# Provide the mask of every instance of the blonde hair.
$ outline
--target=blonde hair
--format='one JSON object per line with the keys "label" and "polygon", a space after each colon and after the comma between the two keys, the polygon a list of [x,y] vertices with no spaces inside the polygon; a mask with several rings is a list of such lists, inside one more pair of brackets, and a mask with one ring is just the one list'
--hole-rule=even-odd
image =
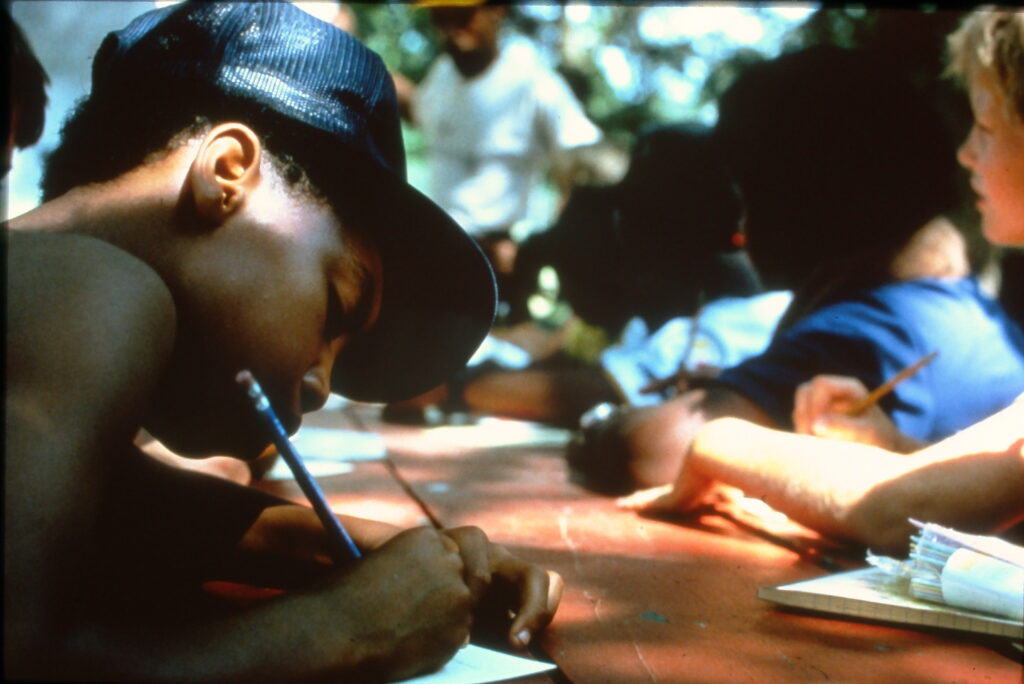
{"label": "blonde hair", "polygon": [[978,8],[965,17],[958,29],[947,38],[949,60],[946,73],[965,84],[972,82],[984,73],[990,74],[1005,97],[1007,105],[1013,109],[1007,113],[1024,119],[1024,11],[991,7]]}

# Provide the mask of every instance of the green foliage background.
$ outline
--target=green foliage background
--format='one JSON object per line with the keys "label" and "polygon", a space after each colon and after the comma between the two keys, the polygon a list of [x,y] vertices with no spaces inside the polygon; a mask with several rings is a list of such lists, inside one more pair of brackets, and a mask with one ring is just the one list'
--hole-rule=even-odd
{"label": "green foliage background", "polygon": [[[665,122],[697,120],[713,120],[715,103],[745,66],[776,54],[750,46],[710,44],[701,39],[655,43],[647,40],[639,27],[644,10],[675,3],[591,2],[588,20],[582,26],[569,20],[565,3],[546,4],[543,21],[519,4],[510,3],[506,29],[529,37],[568,80],[591,117],[604,131],[609,140],[628,150],[638,132],[648,125]],[[870,50],[888,61],[894,70],[903,71],[932,101],[945,120],[951,139],[958,142],[967,134],[971,119],[967,101],[956,85],[943,77],[946,36],[955,28],[966,10],[947,10],[924,4],[895,9],[828,5],[813,12],[803,22],[784,30],[777,49],[784,52],[822,43]],[[383,57],[388,66],[417,83],[440,52],[440,44],[430,25],[428,12],[407,3],[353,3],[360,38]],[[631,57],[636,85],[625,95],[611,84],[598,63],[597,51],[603,46],[616,46]],[[681,75],[692,60],[700,62],[706,76],[690,100],[682,101],[666,93],[655,76],[665,70]],[[975,211],[966,202],[961,216],[957,217],[971,244],[972,262],[978,266],[988,259],[989,249],[978,233]],[[415,129],[406,129],[412,181],[423,175],[423,140]],[[750,5],[766,28],[779,32],[779,19],[766,6]],[[580,31],[588,32],[587,40],[578,40]]]}
{"label": "green foliage background", "polygon": [[[531,38],[581,95],[589,115],[613,138],[628,143],[646,123],[697,118],[703,105],[714,103],[746,63],[773,56],[748,47],[710,51],[693,41],[680,40],[669,44],[649,42],[637,26],[643,11],[653,6],[645,2],[593,3],[585,28],[568,21],[563,4],[549,5],[545,13],[557,17],[543,22],[517,4],[511,4],[506,28]],[[937,10],[924,4],[918,9],[880,9],[852,5],[848,7],[828,7],[815,11],[804,23],[789,31],[780,42],[784,52],[822,42],[869,49],[891,60],[894,68],[905,71],[949,112],[950,129],[964,126],[966,109],[962,97],[941,79],[945,36],[957,25],[963,11]],[[353,3],[360,38],[383,57],[388,66],[418,83],[441,48],[430,25],[427,12],[408,3]],[[639,81],[635,96],[623,99],[597,65],[596,48],[611,45],[620,47],[634,58]],[[682,102],[668,98],[652,75],[660,69],[681,72],[687,59],[704,59],[709,74],[693,101]],[[752,7],[766,25],[777,21],[766,8]],[[573,31],[585,30],[597,35],[585,42],[573,39]]]}

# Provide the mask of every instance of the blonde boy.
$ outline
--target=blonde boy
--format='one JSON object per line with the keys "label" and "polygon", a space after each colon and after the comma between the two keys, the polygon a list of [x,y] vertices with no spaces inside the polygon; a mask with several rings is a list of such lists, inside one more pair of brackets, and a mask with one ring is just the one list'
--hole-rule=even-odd
{"label": "blonde boy", "polygon": [[[344,522],[364,554],[359,562],[337,567],[324,556],[326,537],[312,510],[230,482],[164,466],[141,455],[132,440],[141,427],[183,455],[223,453],[251,460],[269,441],[232,379],[240,368],[252,369],[290,432],[334,390],[359,399],[399,400],[436,385],[465,363],[490,326],[494,308],[494,281],[480,251],[454,222],[407,184],[396,99],[382,61],[348,34],[284,2],[188,3],[151,11],[107,36],[93,62],[93,89],[66,124],[47,167],[44,204],[10,222],[3,232],[7,249],[4,546],[4,678],[53,681],[386,681],[436,669],[464,644],[485,593],[517,614],[508,626],[510,642],[523,647],[552,614],[560,581],[493,544],[476,528],[406,530],[346,516]],[[201,583],[218,579],[286,589],[283,595],[244,610],[211,601]]]}
{"label": "blonde boy", "polygon": [[975,122],[958,155],[960,162],[971,171],[971,184],[977,196],[985,236],[996,245],[1024,245],[1024,12],[983,9],[972,13],[949,39],[950,56],[949,73],[963,82],[968,90]]}

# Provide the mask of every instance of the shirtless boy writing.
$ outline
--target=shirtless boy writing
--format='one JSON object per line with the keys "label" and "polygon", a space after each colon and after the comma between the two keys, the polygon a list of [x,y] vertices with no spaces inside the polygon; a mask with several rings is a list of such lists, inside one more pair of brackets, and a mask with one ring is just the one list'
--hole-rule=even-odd
{"label": "shirtless boy writing", "polygon": [[[364,558],[342,568],[330,563],[325,532],[313,511],[220,479],[161,465],[132,446],[141,427],[181,454],[257,457],[270,439],[234,378],[241,368],[253,371],[291,432],[335,390],[355,399],[378,401],[410,396],[435,385],[466,361],[490,325],[495,299],[492,275],[480,252],[451,220],[405,183],[402,144],[393,88],[380,59],[347,34],[285,3],[184,3],[146,14],[107,38],[95,57],[92,91],[68,123],[46,174],[43,205],[9,223],[8,238],[4,535],[5,674],[12,678],[145,681],[318,679],[351,676],[361,681],[397,679],[440,666],[466,641],[477,602],[496,593],[516,616],[508,627],[510,643],[522,647],[553,615],[560,579],[513,556],[475,529],[400,531],[382,523],[342,517]],[[241,612],[210,599],[199,587],[216,578],[290,590]]]}

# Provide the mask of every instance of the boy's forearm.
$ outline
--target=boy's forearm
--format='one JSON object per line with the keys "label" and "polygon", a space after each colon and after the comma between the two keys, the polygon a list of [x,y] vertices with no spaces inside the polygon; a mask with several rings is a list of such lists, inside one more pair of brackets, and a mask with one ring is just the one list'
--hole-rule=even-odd
{"label": "boy's forearm", "polygon": [[[300,587],[322,575],[330,566],[325,529],[313,509],[223,479],[170,467],[158,462],[129,456],[103,514],[108,532],[106,538],[112,554],[128,554],[133,560],[144,559],[148,568],[174,576],[175,582],[191,576],[194,581],[225,580],[278,588]],[[401,531],[385,523],[342,516],[345,526],[361,548],[376,548]]]}
{"label": "boy's forearm", "polygon": [[1024,487],[1024,464],[1020,443],[1013,444],[1013,427],[1008,425],[982,449],[974,435],[964,433],[928,449],[906,456],[865,445],[767,430],[743,421],[725,419],[709,423],[696,439],[687,467],[698,473],[739,488],[803,524],[831,536],[856,541],[879,551],[905,552],[912,528],[907,519],[911,517],[979,531],[990,531],[1024,516],[1019,494]]}
{"label": "boy's forearm", "polygon": [[[327,531],[313,509],[308,506],[282,502],[282,506],[274,506],[264,509],[239,543],[239,548],[252,552],[285,552],[294,555],[328,557]],[[337,516],[360,549],[374,549],[388,541],[403,529],[396,526],[378,521],[338,514]]]}
{"label": "boy's forearm", "polygon": [[772,426],[773,422],[764,410],[746,397],[726,387],[713,384],[707,388],[690,390],[651,409],[645,409],[647,417],[629,433],[631,455],[630,468],[634,480],[639,487],[653,487],[672,482],[680,472],[697,436],[706,424],[716,419],[728,417],[759,425]]}
{"label": "boy's forearm", "polygon": [[1024,520],[1024,434],[1024,403],[1016,403],[983,421],[934,445],[894,462],[897,474],[881,482],[864,495],[858,516],[869,519],[866,524],[875,529],[895,528],[909,516],[974,532],[993,532]]}
{"label": "boy's forearm", "polygon": [[[314,510],[308,506],[283,502],[264,509],[241,538],[234,551],[217,570],[218,578],[260,586],[287,589],[305,586],[332,568],[327,532]],[[386,523],[343,515],[338,515],[341,521],[358,547],[364,551],[379,547],[400,532],[401,528]]]}
{"label": "boy's forearm", "polygon": [[260,491],[219,478],[168,466],[130,449],[118,461],[100,512],[100,545],[111,561],[139,574],[151,574],[156,578],[165,577],[177,584],[227,578],[211,576],[229,561],[239,542],[265,509],[288,502]]}
{"label": "boy's forearm", "polygon": [[869,473],[877,474],[888,467],[885,461],[894,457],[881,450],[863,445],[816,438],[768,429],[738,419],[726,418],[710,422],[698,433],[686,465],[696,473],[741,489],[749,496],[762,499],[769,505],[800,523],[831,536],[861,541],[861,533],[853,525],[851,515],[871,485]]}

